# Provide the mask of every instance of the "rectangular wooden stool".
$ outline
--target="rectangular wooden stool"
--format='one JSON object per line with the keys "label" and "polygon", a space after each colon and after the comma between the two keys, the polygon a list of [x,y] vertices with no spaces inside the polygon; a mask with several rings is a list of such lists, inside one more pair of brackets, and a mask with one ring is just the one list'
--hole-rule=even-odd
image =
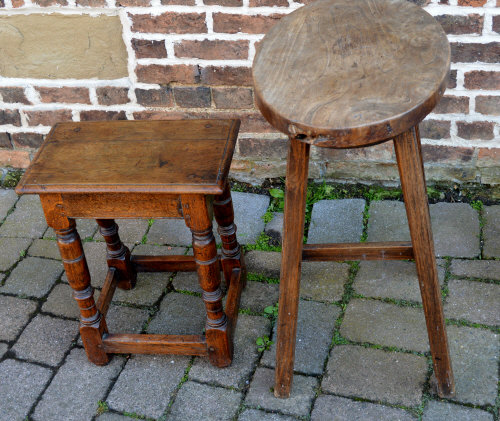
{"label": "rectangular wooden stool", "polygon": [[[229,365],[232,359],[232,336],[237,318],[240,294],[245,284],[245,270],[242,252],[236,238],[233,207],[227,177],[240,124],[239,120],[187,120],[183,121],[122,121],[65,123],[57,124],[51,131],[16,189],[17,194],[38,194],[49,226],[54,229],[68,280],[80,309],[81,316],[80,333],[89,360],[98,365],[107,364],[110,353],[137,353],[207,355],[212,364],[221,367]],[[136,284],[136,272],[190,271],[197,270],[207,314],[205,335],[109,334],[105,317],[116,288],[131,289]],[[132,256],[120,239],[114,218],[183,218],[192,232],[194,256]],[[74,218],[95,218],[107,245],[108,272],[98,302],[94,301],[89,271]],[[212,215],[217,221],[222,242],[222,254],[218,257],[212,227]],[[221,269],[228,287],[227,306],[223,311],[220,278]]]}

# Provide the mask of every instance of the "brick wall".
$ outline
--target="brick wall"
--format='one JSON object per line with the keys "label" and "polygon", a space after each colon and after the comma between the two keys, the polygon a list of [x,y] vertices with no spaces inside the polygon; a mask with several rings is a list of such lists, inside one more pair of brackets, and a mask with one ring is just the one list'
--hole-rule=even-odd
{"label": "brick wall", "polygon": [[[0,0],[0,166],[26,167],[51,125],[58,121],[77,121],[111,119],[143,119],[238,116],[243,120],[232,172],[234,177],[246,180],[282,176],[285,170],[286,140],[266,123],[254,106],[251,84],[251,65],[257,44],[267,30],[282,16],[303,5],[291,0]],[[452,79],[445,97],[435,110],[421,125],[428,179],[467,182],[500,183],[500,0],[413,0],[435,16],[449,35],[452,48]],[[392,145],[388,142],[369,149],[343,150],[313,149],[310,176],[314,178],[376,180],[387,182],[398,180]]]}

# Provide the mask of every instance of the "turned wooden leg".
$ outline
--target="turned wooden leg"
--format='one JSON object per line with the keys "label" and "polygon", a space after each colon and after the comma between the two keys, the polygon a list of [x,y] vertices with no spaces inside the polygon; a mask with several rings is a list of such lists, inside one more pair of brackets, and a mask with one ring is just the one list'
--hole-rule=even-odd
{"label": "turned wooden leg", "polygon": [[212,223],[210,213],[207,207],[205,196],[201,195],[183,195],[181,199],[183,212],[186,224],[192,230],[194,257],[197,265],[197,269],[200,285],[203,290],[202,297],[207,311],[206,330],[206,338],[209,357],[212,364],[219,367],[228,366],[232,360],[233,351],[228,320],[223,310],[220,272],[215,240],[212,229]]}
{"label": "turned wooden leg", "polygon": [[294,139],[290,139],[287,164],[283,239],[278,318],[277,327],[276,364],[274,396],[284,398],[289,397],[293,375],[299,295],[304,227],[309,155],[310,145]]}
{"label": "turned wooden leg", "polygon": [[113,219],[97,219],[96,221],[99,226],[99,231],[105,240],[107,247],[107,261],[108,267],[113,267],[117,270],[119,278],[117,286],[122,289],[128,290],[133,288],[136,282],[137,274],[130,260],[130,251],[120,240],[118,232],[118,226]]}
{"label": "turned wooden leg", "polygon": [[41,195],[41,200],[47,222],[55,231],[58,245],[69,284],[74,291],[73,295],[78,304],[80,311],[80,334],[89,360],[98,365],[104,365],[108,363],[110,358],[102,349],[102,335],[108,331],[105,320],[99,312],[94,301],[93,289],[90,283],[90,275],[79,234],[77,233],[75,221],[64,216],[61,210],[59,195]]}
{"label": "turned wooden leg", "polygon": [[218,225],[218,232],[222,241],[222,258],[221,263],[227,287],[229,287],[233,269],[240,268],[241,272],[240,282],[245,284],[246,280],[246,273],[243,255],[237,239],[236,233],[237,229],[234,223],[234,213],[229,183],[227,183],[223,193],[215,197],[213,204],[214,210],[214,215]]}
{"label": "turned wooden leg", "polygon": [[448,397],[454,395],[454,381],[448,347],[446,330],[441,298],[441,291],[438,279],[428,202],[418,129],[412,129],[394,138],[394,143],[412,242],[428,333],[434,369],[437,381],[439,397]]}

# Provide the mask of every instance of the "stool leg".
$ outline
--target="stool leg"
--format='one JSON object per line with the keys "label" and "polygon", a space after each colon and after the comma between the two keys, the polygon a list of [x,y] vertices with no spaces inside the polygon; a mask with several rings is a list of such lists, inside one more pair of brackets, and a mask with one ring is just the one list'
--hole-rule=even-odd
{"label": "stool leg", "polygon": [[80,311],[80,334],[89,360],[97,365],[104,365],[108,363],[110,358],[102,349],[102,335],[108,331],[105,320],[96,307],[93,295],[93,289],[90,283],[90,275],[83,249],[79,234],[76,230],[76,225],[74,219],[67,218],[62,213],[58,195],[42,195],[41,200],[47,222],[56,232],[57,242],[70,287],[74,290],[73,295],[78,304]]}
{"label": "stool leg", "polygon": [[306,199],[309,155],[310,145],[294,139],[290,139],[287,164],[282,257],[280,282],[279,309],[277,327],[276,362],[274,396],[284,398],[289,398],[293,374],[300,283]]}
{"label": "stool leg", "polygon": [[213,204],[215,218],[218,224],[218,231],[222,241],[222,268],[227,287],[229,288],[233,268],[241,268],[241,275],[240,280],[244,285],[246,281],[246,273],[243,255],[241,252],[241,248],[237,240],[236,232],[237,228],[234,222],[234,212],[229,183],[227,183],[222,194],[215,197]]}
{"label": "stool leg", "polygon": [[213,234],[211,216],[208,209],[205,196],[201,195],[183,195],[181,199],[183,212],[186,224],[192,230],[194,257],[197,265],[197,269],[200,285],[203,290],[202,297],[207,311],[206,328],[205,332],[210,361],[214,365],[220,367],[228,366],[232,362],[233,349],[227,317],[223,310],[220,273],[220,269],[217,254],[215,239]]}
{"label": "stool leg", "polygon": [[436,376],[439,396],[448,397],[454,394],[454,381],[448,347],[447,337],[436,264],[424,172],[418,128],[414,128],[396,137],[394,143],[412,242],[428,333],[434,369]]}
{"label": "stool leg", "polygon": [[107,261],[108,267],[115,267],[119,275],[119,279],[117,285],[119,288],[127,290],[131,289],[135,286],[137,274],[130,260],[130,251],[120,240],[118,232],[118,226],[113,219],[97,219],[96,221],[99,226],[99,231],[105,240],[107,247]]}

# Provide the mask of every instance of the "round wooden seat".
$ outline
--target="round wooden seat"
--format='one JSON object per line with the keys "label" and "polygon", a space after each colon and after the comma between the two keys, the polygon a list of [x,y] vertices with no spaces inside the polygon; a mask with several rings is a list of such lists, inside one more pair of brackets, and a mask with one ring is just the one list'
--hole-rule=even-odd
{"label": "round wooden seat", "polygon": [[265,118],[277,129],[288,135],[317,146],[344,148],[373,144],[395,137],[416,125],[433,109],[445,90],[449,74],[450,48],[445,34],[440,25],[426,12],[414,4],[401,0],[318,0],[285,17],[265,35],[253,64],[253,72],[256,101]]}

